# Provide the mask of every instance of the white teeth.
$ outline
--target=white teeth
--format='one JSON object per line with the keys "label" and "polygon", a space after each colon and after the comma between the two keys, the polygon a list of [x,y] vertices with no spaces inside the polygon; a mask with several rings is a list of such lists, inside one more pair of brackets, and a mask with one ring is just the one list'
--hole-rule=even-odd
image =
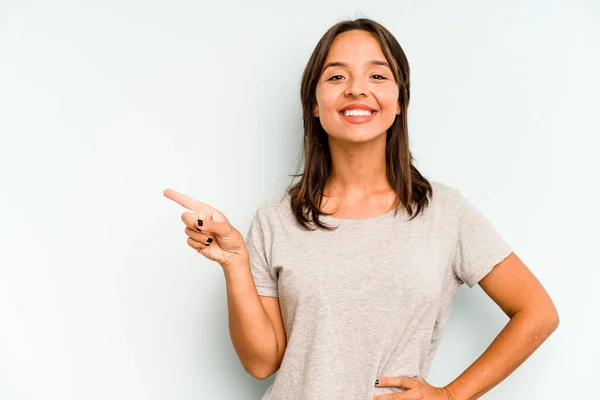
{"label": "white teeth", "polygon": [[344,116],[365,116],[372,115],[372,111],[368,110],[344,110],[343,113]]}

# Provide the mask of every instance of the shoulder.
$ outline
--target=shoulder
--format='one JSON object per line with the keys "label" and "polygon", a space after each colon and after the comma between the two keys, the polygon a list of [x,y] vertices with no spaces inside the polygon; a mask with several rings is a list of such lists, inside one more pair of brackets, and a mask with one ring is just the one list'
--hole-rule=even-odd
{"label": "shoulder", "polygon": [[260,204],[256,211],[257,215],[259,215],[267,217],[271,216],[275,216],[290,209],[290,197],[287,192],[278,195],[269,197]]}
{"label": "shoulder", "polygon": [[455,224],[464,211],[470,209],[472,205],[458,188],[451,185],[434,180],[428,180],[432,187],[432,191],[429,204],[425,212],[429,217],[437,220],[444,221],[444,223]]}
{"label": "shoulder", "polygon": [[462,196],[461,192],[457,188],[442,182],[433,180],[428,180],[432,187],[432,200],[431,198],[433,204],[448,207],[457,206],[461,200]]}
{"label": "shoulder", "polygon": [[289,223],[293,217],[290,204],[290,195],[286,192],[268,198],[261,203],[258,207],[255,214],[255,219],[259,220],[260,223],[271,226],[276,226]]}

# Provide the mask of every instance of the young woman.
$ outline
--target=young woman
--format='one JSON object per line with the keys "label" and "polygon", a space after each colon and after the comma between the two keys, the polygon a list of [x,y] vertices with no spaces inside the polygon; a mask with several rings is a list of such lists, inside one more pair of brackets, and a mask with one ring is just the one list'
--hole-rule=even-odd
{"label": "young woman", "polygon": [[[543,287],[482,214],[453,187],[425,179],[413,165],[407,130],[407,109],[410,95],[409,66],[403,50],[391,33],[374,21],[363,19],[338,23],[320,39],[306,67],[301,86],[304,126],[304,170],[300,180],[281,197],[267,201],[258,209],[245,240],[220,211],[167,188],[164,195],[192,211],[182,214],[188,245],[223,267],[227,288],[230,332],[233,345],[246,371],[260,380],[279,371],[263,399],[449,399],[458,400],[478,398],[509,375],[558,327],[557,311]],[[478,283],[511,319],[482,356],[446,387],[433,387],[425,378],[451,309],[453,298],[462,282],[471,287]]]}

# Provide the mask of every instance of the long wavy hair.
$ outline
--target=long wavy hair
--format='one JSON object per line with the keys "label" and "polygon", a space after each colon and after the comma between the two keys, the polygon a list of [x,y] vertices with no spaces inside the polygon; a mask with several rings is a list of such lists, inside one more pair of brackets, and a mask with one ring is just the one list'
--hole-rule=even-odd
{"label": "long wavy hair", "polygon": [[399,103],[401,111],[386,133],[386,166],[388,182],[395,189],[396,199],[394,203],[395,215],[402,206],[413,219],[429,205],[428,197],[433,191],[432,186],[421,174],[413,164],[413,157],[409,147],[407,112],[410,95],[409,64],[404,51],[396,39],[386,28],[372,20],[362,18],[339,22],[328,30],[318,42],[305,68],[301,82],[301,100],[303,111],[303,123],[304,129],[303,148],[298,171],[303,169],[303,173],[290,175],[295,178],[302,178],[296,183],[291,183],[287,190],[291,197],[291,207],[296,219],[301,226],[308,230],[317,230],[310,222],[320,228],[330,230],[337,228],[324,224],[318,217],[322,215],[331,215],[321,211],[325,185],[331,173],[332,165],[328,136],[317,117],[312,114],[316,103],[316,90],[328,52],[336,36],[347,31],[360,30],[372,33],[377,38],[388,63],[392,68],[394,78],[399,87]]}

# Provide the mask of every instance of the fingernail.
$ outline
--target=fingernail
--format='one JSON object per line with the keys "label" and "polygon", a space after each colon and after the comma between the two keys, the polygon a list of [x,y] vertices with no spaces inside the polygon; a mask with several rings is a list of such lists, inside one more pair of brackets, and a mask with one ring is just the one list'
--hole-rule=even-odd
{"label": "fingernail", "polygon": [[203,221],[200,219],[198,219],[197,222],[198,226],[201,226],[199,227],[203,226]]}
{"label": "fingernail", "polygon": [[375,385],[379,385],[379,380],[378,378],[375,382]]}
{"label": "fingernail", "polygon": [[208,238],[207,241],[209,244],[213,242],[213,239],[212,238]]}

